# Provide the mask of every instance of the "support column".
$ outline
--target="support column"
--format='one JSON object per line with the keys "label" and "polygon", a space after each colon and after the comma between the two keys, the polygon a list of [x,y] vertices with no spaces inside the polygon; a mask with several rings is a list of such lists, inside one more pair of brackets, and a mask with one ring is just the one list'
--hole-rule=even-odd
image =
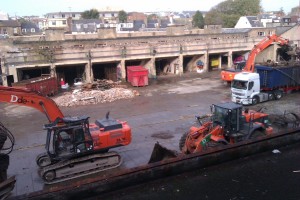
{"label": "support column", "polygon": [[56,71],[56,67],[54,63],[51,63],[50,68],[50,76],[53,77],[57,77]]}
{"label": "support column", "polygon": [[233,66],[232,55],[232,51],[229,51],[228,54],[227,67],[228,68],[232,68]]}
{"label": "support column", "polygon": [[148,69],[149,72],[148,77],[151,78],[157,78],[156,69],[155,61],[155,57],[153,56],[150,60],[143,65],[146,69]]}
{"label": "support column", "polygon": [[176,74],[179,74],[181,76],[183,73],[183,56],[181,53],[178,58],[178,65],[176,65],[180,68],[176,69],[174,70],[176,70]]}
{"label": "support column", "polygon": [[203,56],[204,58],[203,57],[204,63],[204,71],[207,72],[209,71],[209,55],[207,51],[206,51]]}
{"label": "support column", "polygon": [[125,59],[122,59],[119,64],[121,71],[121,77],[122,81],[126,81],[126,72]]}
{"label": "support column", "polygon": [[92,83],[92,79],[93,81],[92,76],[92,63],[89,61],[85,66],[85,79],[87,83]]}
{"label": "support column", "polygon": [[222,55],[219,55],[218,61],[219,59],[218,68],[220,70],[221,70],[222,64]]}
{"label": "support column", "polygon": [[7,86],[8,85],[7,82],[7,78],[6,76],[7,74],[4,59],[5,61],[5,57],[3,55],[1,59],[0,62],[1,60],[0,64],[0,68],[2,76],[0,77],[2,80],[2,82],[3,86]]}

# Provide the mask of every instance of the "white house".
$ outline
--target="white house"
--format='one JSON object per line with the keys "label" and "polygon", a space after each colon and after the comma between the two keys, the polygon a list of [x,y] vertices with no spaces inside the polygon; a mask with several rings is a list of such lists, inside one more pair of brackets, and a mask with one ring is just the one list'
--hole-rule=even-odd
{"label": "white house", "polygon": [[250,28],[259,27],[263,27],[262,23],[259,20],[256,16],[244,16],[240,17],[240,18],[235,26],[235,28]]}

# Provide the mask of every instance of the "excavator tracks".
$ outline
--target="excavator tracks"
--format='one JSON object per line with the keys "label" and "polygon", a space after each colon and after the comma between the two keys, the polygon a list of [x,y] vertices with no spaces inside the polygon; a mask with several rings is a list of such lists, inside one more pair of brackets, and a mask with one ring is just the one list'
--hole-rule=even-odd
{"label": "excavator tracks", "polygon": [[121,157],[118,153],[114,152],[109,152],[107,153],[95,154],[87,156],[59,162],[42,168],[40,174],[43,179],[45,184],[52,184],[84,176],[102,171],[110,169],[115,168],[121,165],[122,161]]}

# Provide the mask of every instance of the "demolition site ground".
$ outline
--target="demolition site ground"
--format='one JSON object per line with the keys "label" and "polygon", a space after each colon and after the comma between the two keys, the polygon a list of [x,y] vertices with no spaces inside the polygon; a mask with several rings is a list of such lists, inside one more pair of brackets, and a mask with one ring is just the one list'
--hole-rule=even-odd
{"label": "demolition site ground", "polygon": [[[130,168],[143,165],[148,163],[154,144],[158,142],[169,149],[180,152],[178,145],[180,138],[195,122],[194,115],[202,115],[210,113],[210,105],[230,101],[230,87],[223,84],[220,79],[220,71],[214,71],[202,74],[192,73],[187,73],[182,76],[171,76],[159,77],[155,80],[150,80],[149,86],[131,88],[138,91],[139,95],[131,99],[119,100],[113,102],[90,105],[70,107],[60,107],[65,116],[90,116],[90,122],[104,118],[108,110],[112,118],[123,120],[128,122],[132,129],[132,141],[131,145],[111,149],[121,154],[124,163],[119,168]],[[266,152],[256,156],[248,157],[234,161],[169,178],[152,182],[107,194],[96,198],[107,199],[190,199],[197,196],[201,199],[281,199],[285,196],[289,199],[300,199],[300,191],[296,189],[300,180],[300,173],[296,173],[300,168],[300,148],[299,143],[291,146],[280,149],[281,153]],[[17,181],[11,197],[37,191],[55,186],[44,185],[38,174],[38,168],[35,162],[35,157],[40,153],[45,151],[44,147],[46,134],[42,127],[47,122],[47,118],[34,109],[8,104],[0,104],[0,121],[14,134],[16,141],[14,150],[10,155],[10,163],[7,176],[15,175]],[[255,106],[247,106],[251,109],[258,109],[263,108],[264,112],[271,114],[282,114],[286,111],[293,112],[300,114],[300,92],[285,95],[281,100],[262,103]],[[104,176],[108,173],[114,173],[117,169],[104,172],[90,176]],[[64,182],[58,184],[68,184]]]}

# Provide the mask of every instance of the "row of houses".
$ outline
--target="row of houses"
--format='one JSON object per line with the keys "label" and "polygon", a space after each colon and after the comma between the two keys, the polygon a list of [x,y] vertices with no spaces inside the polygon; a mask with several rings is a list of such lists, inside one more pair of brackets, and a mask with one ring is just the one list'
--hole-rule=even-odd
{"label": "row of houses", "polygon": [[[21,18],[17,18],[13,20],[10,19],[7,14],[0,12],[0,36],[4,37],[8,35],[35,35],[43,33],[46,29],[57,28],[61,28],[65,29],[65,32],[74,34],[79,33],[95,33],[100,28],[115,28],[119,32],[143,31],[152,30],[163,30],[170,25],[172,25],[176,21],[180,21],[180,19],[185,19],[185,23],[191,24],[192,17],[195,13],[195,11],[174,12],[158,12],[148,13],[132,12],[128,13],[127,22],[125,23],[118,23],[118,17],[119,11],[99,11],[99,19],[81,19],[82,12],[61,12],[47,13],[44,18],[33,16],[28,16]],[[244,16],[239,19],[235,27],[236,28],[243,28],[266,27],[288,25],[292,25],[297,23],[297,18],[288,17],[284,17],[284,15],[276,13],[268,13],[257,16]],[[206,12],[203,14],[205,17]]]}
{"label": "row of houses", "polygon": [[257,16],[242,16],[238,21],[235,26],[235,28],[250,28],[265,27],[265,28],[269,27],[273,27],[285,25],[293,25],[299,23],[300,17],[296,15],[285,16],[283,12],[271,12],[267,13],[261,14]]}
{"label": "row of houses", "polygon": [[[139,31],[140,29],[155,28],[166,28],[169,23],[170,25],[169,15],[170,17],[171,12],[166,12],[159,17],[155,18],[148,18],[149,14],[134,12],[128,13],[128,18],[126,23],[118,23],[118,15],[119,11],[100,11],[99,14],[99,19],[81,19],[82,12],[60,12],[48,13],[42,18],[35,16],[26,16],[22,18],[14,17],[14,20],[10,19],[7,14],[0,12],[0,35],[30,35],[41,34],[44,30],[54,28],[61,28],[65,29],[65,32],[72,33],[94,33],[99,28],[117,28],[117,31]],[[193,11],[187,11],[184,13],[172,13],[172,16],[177,19],[180,18],[188,18],[196,12]],[[153,13],[153,16],[158,16],[157,13]]]}

